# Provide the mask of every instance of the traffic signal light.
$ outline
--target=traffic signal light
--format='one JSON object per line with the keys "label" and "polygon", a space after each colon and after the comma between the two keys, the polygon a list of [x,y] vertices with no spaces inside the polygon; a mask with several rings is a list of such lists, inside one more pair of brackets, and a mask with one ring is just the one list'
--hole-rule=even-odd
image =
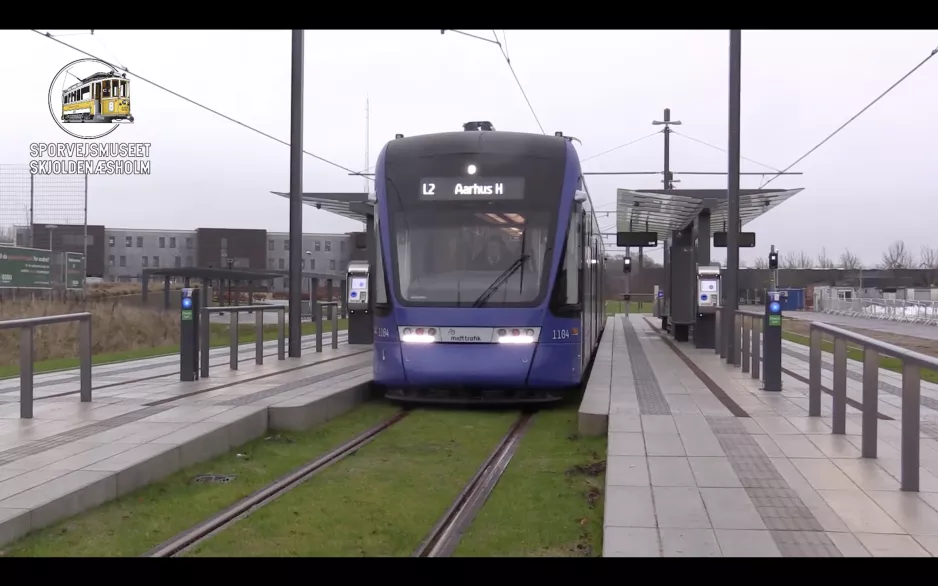
{"label": "traffic signal light", "polygon": [[773,270],[778,269],[778,252],[774,251],[769,253],[769,268]]}
{"label": "traffic signal light", "polygon": [[624,274],[625,273],[630,273],[631,271],[631,258],[629,257],[625,257],[623,263]]}

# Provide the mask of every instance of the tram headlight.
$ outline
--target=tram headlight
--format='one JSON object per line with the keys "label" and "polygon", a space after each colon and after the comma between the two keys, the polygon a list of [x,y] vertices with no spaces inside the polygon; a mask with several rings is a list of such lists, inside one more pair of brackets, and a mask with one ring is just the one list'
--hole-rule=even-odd
{"label": "tram headlight", "polygon": [[428,327],[408,327],[399,327],[399,332],[401,341],[407,343],[431,343],[439,341],[440,336],[438,328]]}
{"label": "tram headlight", "polygon": [[540,328],[499,328],[496,332],[496,338],[498,343],[511,344],[531,344],[536,342],[539,336]]}

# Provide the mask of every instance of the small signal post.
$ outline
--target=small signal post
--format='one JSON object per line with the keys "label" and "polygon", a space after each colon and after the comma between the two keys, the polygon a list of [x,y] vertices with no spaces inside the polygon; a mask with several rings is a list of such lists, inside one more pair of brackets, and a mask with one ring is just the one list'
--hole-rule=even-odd
{"label": "small signal post", "polygon": [[182,288],[180,320],[180,381],[196,381],[198,377],[199,351],[199,320],[200,308],[198,288]]}
{"label": "small signal post", "polygon": [[763,390],[779,392],[782,390],[782,307],[780,301],[780,293],[776,291],[767,292],[765,310],[763,344]]}

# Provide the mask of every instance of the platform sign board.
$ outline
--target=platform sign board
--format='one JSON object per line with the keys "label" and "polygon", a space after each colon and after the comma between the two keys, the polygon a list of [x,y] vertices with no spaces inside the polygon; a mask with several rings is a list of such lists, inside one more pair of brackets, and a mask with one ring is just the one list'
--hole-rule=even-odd
{"label": "platform sign board", "polygon": [[0,246],[0,288],[48,289],[52,289],[52,253],[48,250],[6,246]]}
{"label": "platform sign board", "polygon": [[67,289],[83,289],[85,284],[84,265],[84,261],[83,254],[78,253],[66,252],[65,255],[66,260],[65,267],[65,281]]}

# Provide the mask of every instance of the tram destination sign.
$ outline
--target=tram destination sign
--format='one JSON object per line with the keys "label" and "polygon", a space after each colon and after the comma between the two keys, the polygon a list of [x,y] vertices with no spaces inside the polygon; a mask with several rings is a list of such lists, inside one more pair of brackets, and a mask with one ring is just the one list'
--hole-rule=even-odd
{"label": "tram destination sign", "polygon": [[46,250],[4,246],[0,246],[0,288],[17,288],[50,289],[52,284],[51,252]]}
{"label": "tram destination sign", "polygon": [[461,177],[446,177],[444,178],[426,178],[421,180],[419,198],[424,201],[461,201],[484,200],[519,200],[524,199],[524,177],[499,178]]}

